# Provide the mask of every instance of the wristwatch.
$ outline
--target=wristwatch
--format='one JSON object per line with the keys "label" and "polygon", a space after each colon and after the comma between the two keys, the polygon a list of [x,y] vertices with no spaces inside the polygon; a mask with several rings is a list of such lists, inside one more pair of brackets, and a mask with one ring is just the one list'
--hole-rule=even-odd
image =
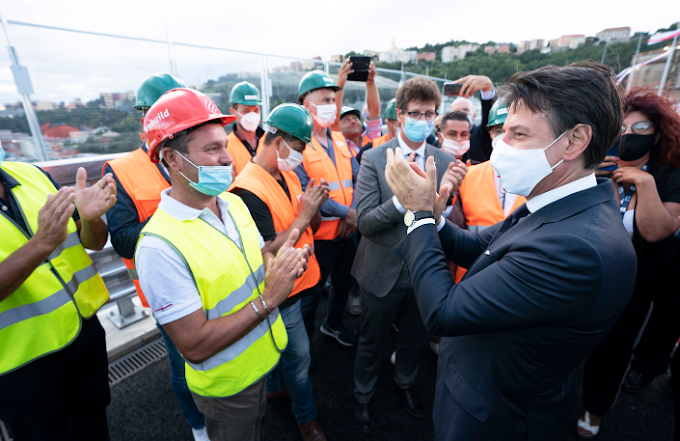
{"label": "wristwatch", "polygon": [[434,219],[434,215],[433,211],[424,211],[414,212],[408,209],[404,215],[404,223],[408,228],[412,225],[417,221],[423,219],[430,218]]}

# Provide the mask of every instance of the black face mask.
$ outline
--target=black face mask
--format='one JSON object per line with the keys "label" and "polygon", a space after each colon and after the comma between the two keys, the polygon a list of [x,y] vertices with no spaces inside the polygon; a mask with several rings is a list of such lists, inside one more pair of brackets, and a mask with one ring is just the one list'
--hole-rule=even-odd
{"label": "black face mask", "polygon": [[650,134],[644,135],[636,134],[626,134],[621,136],[619,151],[619,158],[624,161],[634,161],[639,159],[649,152],[656,142],[656,134]]}

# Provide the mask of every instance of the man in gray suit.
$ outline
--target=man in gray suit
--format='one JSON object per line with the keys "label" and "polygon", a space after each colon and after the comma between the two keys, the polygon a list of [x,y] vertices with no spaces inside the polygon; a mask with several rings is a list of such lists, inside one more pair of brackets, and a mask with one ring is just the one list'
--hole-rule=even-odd
{"label": "man in gray suit", "polygon": [[406,236],[405,210],[394,197],[385,179],[386,150],[400,147],[409,159],[423,166],[431,155],[439,166],[437,182],[448,182],[457,190],[468,168],[461,162],[425,142],[431,132],[441,99],[440,92],[431,80],[418,77],[406,81],[398,91],[396,97],[396,109],[402,130],[394,139],[364,153],[356,187],[356,195],[359,231],[363,234],[351,272],[360,285],[364,309],[355,365],[355,395],[358,402],[355,415],[359,428],[364,434],[371,431],[374,422],[367,406],[374,393],[381,361],[386,353],[386,343],[392,324],[397,321],[400,331],[397,343],[394,377],[398,392],[410,413],[417,417],[424,416],[423,405],[411,389],[418,371],[418,354],[426,331],[419,313],[412,286],[400,262],[390,249]]}

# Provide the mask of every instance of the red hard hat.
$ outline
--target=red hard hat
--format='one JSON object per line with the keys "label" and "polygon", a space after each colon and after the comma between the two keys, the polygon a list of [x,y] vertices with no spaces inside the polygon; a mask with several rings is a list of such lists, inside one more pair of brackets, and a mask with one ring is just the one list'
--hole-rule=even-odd
{"label": "red hard hat", "polygon": [[160,162],[159,154],[163,146],[173,135],[212,120],[220,119],[223,126],[235,120],[235,116],[222,114],[218,107],[207,96],[195,90],[181,88],[171,90],[162,95],[149,109],[143,121],[144,131],[147,139],[149,150],[148,152],[151,162],[156,163]]}

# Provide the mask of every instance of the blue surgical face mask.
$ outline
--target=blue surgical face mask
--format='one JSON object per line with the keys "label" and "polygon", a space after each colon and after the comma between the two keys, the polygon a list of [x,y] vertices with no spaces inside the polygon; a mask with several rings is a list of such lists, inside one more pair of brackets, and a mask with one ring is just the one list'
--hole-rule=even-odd
{"label": "blue surgical face mask", "polygon": [[414,120],[406,116],[406,121],[405,125],[403,129],[405,134],[411,141],[416,142],[421,142],[425,140],[431,133],[434,127],[434,120],[430,121],[422,120]]}
{"label": "blue surgical face mask", "polygon": [[230,186],[232,182],[232,171],[233,165],[223,166],[197,166],[179,152],[177,152],[182,158],[190,164],[198,169],[198,182],[192,181],[181,172],[180,173],[190,184],[190,186],[200,192],[210,196],[217,196],[225,192]]}
{"label": "blue surgical face mask", "polygon": [[1,166],[3,161],[4,161],[6,154],[3,147],[2,148],[2,144],[0,141],[0,166]]}

